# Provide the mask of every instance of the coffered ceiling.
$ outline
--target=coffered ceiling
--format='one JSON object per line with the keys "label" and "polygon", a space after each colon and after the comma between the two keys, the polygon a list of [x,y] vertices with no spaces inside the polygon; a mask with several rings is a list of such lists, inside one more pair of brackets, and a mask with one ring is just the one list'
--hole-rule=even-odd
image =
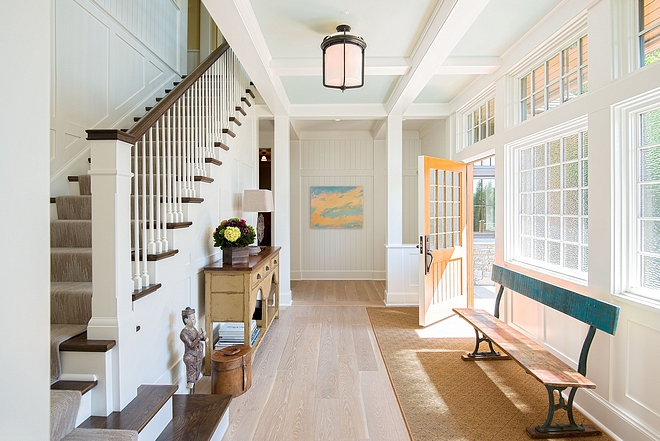
{"label": "coffered ceiling", "polygon": [[[240,59],[271,112],[290,116],[295,131],[314,130],[378,130],[389,114],[405,117],[404,130],[418,130],[448,116],[451,101],[466,87],[481,75],[492,73],[501,66],[501,57],[554,9],[566,0],[226,0],[203,0],[212,17]],[[320,44],[325,36],[334,33],[338,24],[350,24],[353,33],[362,36],[367,43],[366,54],[365,83],[362,88],[344,91],[324,88],[322,84],[322,55]]]}

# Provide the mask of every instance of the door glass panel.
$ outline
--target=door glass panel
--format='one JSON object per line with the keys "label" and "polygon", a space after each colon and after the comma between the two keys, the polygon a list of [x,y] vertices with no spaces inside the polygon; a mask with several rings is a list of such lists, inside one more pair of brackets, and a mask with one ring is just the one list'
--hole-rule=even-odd
{"label": "door glass panel", "polygon": [[460,205],[461,201],[460,188],[460,181],[461,177],[460,172],[454,172],[431,169],[430,172],[429,191],[430,205],[430,234],[438,233],[437,240],[432,240],[431,245],[432,249],[450,248],[454,246],[458,246],[460,242]]}

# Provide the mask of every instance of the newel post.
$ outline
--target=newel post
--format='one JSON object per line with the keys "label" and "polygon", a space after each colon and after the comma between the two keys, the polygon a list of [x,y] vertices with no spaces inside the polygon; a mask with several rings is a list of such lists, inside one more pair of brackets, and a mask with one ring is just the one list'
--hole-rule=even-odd
{"label": "newel post", "polygon": [[122,410],[135,396],[138,385],[134,369],[136,330],[132,302],[133,283],[131,279],[130,205],[131,165],[131,144],[119,139],[91,140],[91,166],[92,204],[92,274],[93,284],[92,317],[88,325],[88,339],[111,339],[117,341],[107,362],[109,371],[105,379],[107,405],[114,411]]}

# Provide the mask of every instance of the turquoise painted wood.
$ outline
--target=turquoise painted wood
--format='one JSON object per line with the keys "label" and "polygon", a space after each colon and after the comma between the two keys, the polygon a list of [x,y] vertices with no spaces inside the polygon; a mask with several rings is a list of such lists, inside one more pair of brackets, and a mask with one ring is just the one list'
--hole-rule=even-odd
{"label": "turquoise painted wood", "polygon": [[492,278],[494,282],[545,305],[568,315],[605,332],[614,335],[616,331],[620,308],[609,303],[574,292],[533,278],[497,265],[493,265]]}

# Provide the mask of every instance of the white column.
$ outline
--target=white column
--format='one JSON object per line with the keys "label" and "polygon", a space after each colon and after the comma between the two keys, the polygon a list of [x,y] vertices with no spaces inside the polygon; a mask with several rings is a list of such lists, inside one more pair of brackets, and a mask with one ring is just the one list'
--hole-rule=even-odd
{"label": "white column", "polygon": [[281,247],[280,256],[280,304],[290,306],[292,298],[290,283],[291,257],[291,239],[290,184],[290,122],[288,116],[274,116],[274,147],[272,156],[273,172],[273,184],[274,206],[273,218],[274,230],[274,238],[273,245]]}
{"label": "white column", "polygon": [[113,373],[104,379],[107,387],[107,405],[112,407],[108,411],[122,410],[135,396],[139,381],[138,370],[133,366],[135,339],[135,321],[132,305],[133,284],[131,278],[130,235],[130,193],[131,171],[130,167],[131,145],[121,141],[111,140],[107,141],[93,141],[91,149],[92,158],[91,171],[93,193],[92,202],[93,285],[92,318],[88,325],[88,339],[112,339],[116,341],[116,347],[112,349],[113,357]]}
{"label": "white column", "polygon": [[3,211],[0,220],[4,253],[0,257],[0,306],[5,316],[0,325],[0,352],[5,358],[1,368],[0,387],[4,398],[0,404],[0,426],[2,439],[21,439],[40,440],[49,439],[50,430],[49,417],[50,400],[49,389],[49,322],[50,260],[49,215],[50,177],[50,159],[51,12],[56,3],[45,0],[31,0],[10,5],[4,3],[0,17],[0,27],[3,31],[0,48],[3,59],[11,60],[11,68],[7,67],[1,73],[0,89],[3,105],[0,110],[0,183]]}
{"label": "white column", "polygon": [[403,225],[403,192],[402,188],[403,180],[403,145],[402,114],[395,109],[388,117],[387,124],[387,239],[386,285],[385,304],[406,304],[403,286],[404,286],[406,261],[402,244],[403,235],[402,231]]}

